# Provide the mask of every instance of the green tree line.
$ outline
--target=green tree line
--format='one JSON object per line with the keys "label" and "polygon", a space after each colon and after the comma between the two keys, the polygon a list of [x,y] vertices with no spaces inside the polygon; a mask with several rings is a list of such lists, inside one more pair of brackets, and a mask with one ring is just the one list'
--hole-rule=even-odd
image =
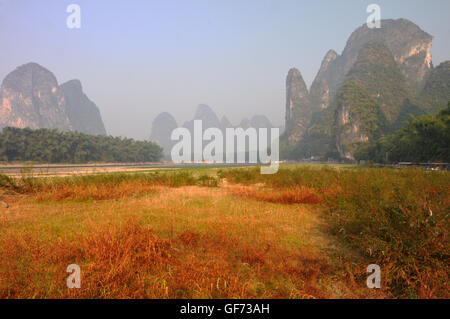
{"label": "green tree line", "polygon": [[355,153],[355,160],[368,160],[379,163],[387,163],[404,161],[409,162],[450,162],[450,101],[448,107],[441,110],[436,116],[432,115],[427,115],[412,119],[408,125],[392,134],[378,139],[371,143],[363,146]]}
{"label": "green tree line", "polygon": [[144,141],[137,141],[133,139],[115,137],[99,135],[90,135],[72,131],[67,132],[63,132],[53,129],[40,129],[34,130],[27,128],[23,129],[7,127],[0,132],[0,161],[28,161],[44,163],[76,163],[99,162],[152,162],[159,161],[162,157],[162,148],[155,143]]}

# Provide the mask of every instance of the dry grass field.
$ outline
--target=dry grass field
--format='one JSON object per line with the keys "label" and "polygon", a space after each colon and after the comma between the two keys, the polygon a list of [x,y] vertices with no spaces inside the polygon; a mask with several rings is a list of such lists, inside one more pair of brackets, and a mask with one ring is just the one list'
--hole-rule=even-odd
{"label": "dry grass field", "polygon": [[[413,169],[404,170],[285,166],[276,175],[260,175],[258,168],[228,169],[201,169],[46,178],[23,177],[13,179],[0,175],[0,200],[7,202],[10,208],[0,207],[0,298],[438,298],[448,298],[449,250],[450,175],[446,172],[429,172]],[[382,271],[382,289],[368,289],[366,285],[366,267],[373,263],[379,264]],[[68,289],[66,285],[66,267],[74,263],[81,267],[81,289]]]}

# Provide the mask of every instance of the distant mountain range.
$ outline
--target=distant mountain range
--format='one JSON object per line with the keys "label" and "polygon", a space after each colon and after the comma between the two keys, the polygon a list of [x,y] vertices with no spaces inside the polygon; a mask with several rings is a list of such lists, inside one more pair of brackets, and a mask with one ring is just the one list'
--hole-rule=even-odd
{"label": "distant mountain range", "polygon": [[[220,120],[214,111],[207,105],[202,104],[198,105],[192,120],[185,122],[182,127],[187,128],[193,137],[194,120],[202,120],[202,124],[203,130],[210,128],[219,128],[225,134],[226,128],[239,128],[247,129],[251,127],[258,129],[261,128],[267,128],[269,129],[273,127],[269,119],[263,115],[256,115],[249,119],[245,118],[237,125],[233,125],[225,115]],[[171,141],[170,137],[172,132],[175,128],[179,127],[175,119],[171,114],[165,112],[158,115],[153,121],[151,131],[150,140],[157,143],[162,147],[163,147],[166,158],[170,158],[170,152],[173,146],[176,142]],[[280,132],[285,128],[280,128]]]}
{"label": "distant mountain range", "polygon": [[408,20],[381,20],[381,29],[371,29],[364,25],[354,31],[341,55],[332,50],[327,53],[309,92],[298,69],[291,69],[288,74],[286,84],[286,131],[282,139],[282,147],[285,157],[296,159],[314,157],[353,160],[355,151],[362,145],[402,127],[411,115],[436,114],[440,109],[445,108],[450,98],[450,62],[446,61],[435,68],[432,63],[431,50],[433,37]]}
{"label": "distant mountain range", "polygon": [[27,63],[8,74],[2,82],[0,94],[0,128],[9,126],[23,128],[28,127],[32,129],[44,128],[57,129],[64,131],[73,130],[88,134],[101,135],[107,135],[98,107],[83,93],[81,82],[77,80],[72,80],[60,85],[53,73],[36,63]]}
{"label": "distant mountain range", "polygon": [[[78,131],[82,133],[97,135],[107,135],[106,130],[98,107],[84,94],[81,82],[77,80],[71,80],[60,85],[52,72],[36,63],[28,63],[17,68],[6,76],[2,83],[0,93],[0,128],[7,127],[29,128],[34,129],[42,128],[57,129],[63,131]],[[170,139],[171,132],[179,126],[171,114],[165,112],[158,115],[153,122],[150,139],[163,147],[166,155],[170,153],[173,143]],[[182,126],[192,130],[194,120],[202,120],[204,129],[211,127],[216,127],[224,130],[229,127],[234,127],[225,116],[220,119],[208,105],[199,105],[192,120],[185,123]],[[250,128],[273,127],[270,122],[264,115],[256,115],[250,119],[245,118],[235,127]]]}
{"label": "distant mountain range", "polygon": [[[355,30],[348,40],[341,55],[330,49],[326,54],[316,77],[308,91],[300,71],[294,68],[289,70],[286,81],[285,127],[281,128],[280,133],[284,130],[280,143],[282,157],[296,159],[315,157],[325,159],[329,158],[351,160],[360,147],[402,128],[412,115],[435,114],[447,105],[450,98],[450,61],[446,61],[435,67],[432,62],[431,51],[433,37],[408,20],[381,20],[381,29],[371,29],[364,25]],[[6,76],[2,83],[0,93],[0,128],[8,126],[24,128],[53,128],[65,131],[73,130],[89,134],[106,134],[99,108],[84,94],[80,80],[72,80],[60,85],[54,75],[50,71],[35,63],[29,63],[19,67]],[[194,120],[203,120],[203,130],[212,127],[219,128],[223,131],[229,127],[255,128],[272,127],[271,121],[263,115],[256,115],[249,119],[243,118],[239,124],[233,125],[225,116],[220,119],[208,105],[199,105],[192,119],[182,125],[192,131]],[[174,144],[170,139],[171,133],[179,125],[171,114],[165,112],[158,115],[152,123],[150,139],[161,145],[167,157]]]}

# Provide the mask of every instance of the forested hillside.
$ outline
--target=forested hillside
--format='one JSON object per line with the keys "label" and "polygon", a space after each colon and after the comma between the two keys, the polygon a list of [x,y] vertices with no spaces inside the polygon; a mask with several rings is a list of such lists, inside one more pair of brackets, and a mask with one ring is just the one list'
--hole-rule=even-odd
{"label": "forested hillside", "polygon": [[433,161],[450,162],[450,101],[448,107],[440,111],[437,116],[431,115],[427,115],[416,118],[405,127],[393,134],[385,137],[380,138],[373,142],[360,148],[355,154],[356,160],[371,160],[379,163],[388,162],[398,162],[402,161],[415,162],[423,162]]}
{"label": "forested hillside", "polygon": [[[435,117],[450,99],[450,61],[446,61],[435,67],[431,58],[431,48],[433,37],[408,20],[397,20],[382,20],[380,29],[371,29],[364,25],[357,29],[350,37],[341,56],[332,50],[327,53],[309,92],[305,89],[299,94],[289,94],[292,90],[293,84],[288,74],[287,86],[286,123],[287,130],[280,140],[281,158],[295,160],[311,158],[325,160],[330,159],[354,162],[359,148],[362,155],[367,149],[366,145],[381,142],[381,136],[398,136],[405,133],[412,138],[411,132],[399,131],[411,122],[411,116],[431,115],[420,120],[439,121]],[[411,150],[408,154],[404,148],[398,156],[404,160],[408,158],[430,161],[434,159],[444,159],[443,153],[430,153],[430,157],[418,155],[422,150]],[[422,136],[426,141],[437,136]],[[378,162],[381,158],[368,158]],[[290,114],[299,114],[294,119]],[[312,114],[303,110],[313,110]],[[424,149],[429,149],[430,145],[425,145]],[[382,157],[386,161],[386,153]],[[395,149],[400,153],[400,147]]]}
{"label": "forested hillside", "polygon": [[0,161],[29,161],[45,163],[75,163],[98,162],[152,162],[159,161],[162,157],[162,151],[161,147],[154,143],[145,141],[136,141],[131,139],[99,135],[90,135],[72,131],[66,132],[61,132],[55,129],[42,129],[34,130],[27,128],[23,129],[8,127],[3,129],[0,135]]}

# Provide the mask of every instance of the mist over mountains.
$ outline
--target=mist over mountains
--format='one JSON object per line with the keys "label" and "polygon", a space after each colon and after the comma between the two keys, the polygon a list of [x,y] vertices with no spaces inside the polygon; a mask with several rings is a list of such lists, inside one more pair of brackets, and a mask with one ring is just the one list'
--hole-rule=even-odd
{"label": "mist over mountains", "polygon": [[[7,75],[2,83],[0,94],[0,128],[10,127],[38,129],[42,128],[57,129],[61,131],[76,131],[87,134],[98,135],[107,135],[106,130],[98,107],[83,93],[81,80],[71,80],[60,85],[52,72],[36,63],[29,63],[19,67]],[[186,122],[181,126],[193,131],[194,120],[202,120],[204,129],[211,128],[220,128],[224,133],[226,128],[239,127],[246,129],[250,127],[259,128],[271,128],[272,124],[265,115],[255,115],[251,119],[243,118],[239,124],[233,125],[224,115],[220,120],[212,109],[208,105],[200,104],[197,108],[192,120]],[[160,114],[154,119],[151,129],[150,140],[156,142],[163,147],[167,158],[174,143],[170,140],[171,131],[180,126],[171,114],[165,112]]]}
{"label": "mist over mountains", "polygon": [[184,122],[184,124],[180,126],[177,123],[175,119],[170,113],[164,112],[158,115],[154,120],[152,124],[151,131],[150,140],[157,143],[162,147],[163,147],[166,158],[170,158],[170,152],[176,141],[171,141],[170,137],[173,130],[178,127],[183,127],[188,129],[191,133],[191,136],[193,136],[195,120],[201,120],[203,130],[210,128],[217,128],[221,130],[224,136],[227,128],[240,128],[247,129],[251,127],[256,129],[263,128],[269,129],[273,127],[271,122],[265,115],[255,115],[249,119],[244,117],[237,125],[233,125],[225,115],[220,120],[211,107],[204,104],[199,104],[196,109],[192,120]]}
{"label": "mist over mountains", "polygon": [[[291,68],[286,78],[285,126],[281,128],[281,157],[295,159],[312,158],[346,160],[353,161],[355,153],[360,147],[402,128],[414,116],[438,113],[450,99],[450,61],[446,61],[437,66],[433,65],[431,51],[433,37],[411,21],[400,19],[396,20],[381,20],[381,29],[371,29],[364,25],[358,28],[351,34],[341,55],[332,49],[327,52],[309,91],[299,69]],[[47,128],[97,135],[107,135],[99,108],[84,94],[81,80],[72,80],[59,85],[54,73],[36,63],[28,63],[17,68],[7,75],[1,84],[0,97],[0,128],[11,127],[38,129]],[[170,138],[173,130],[181,125],[193,133],[194,120],[202,120],[203,129],[218,128],[223,132],[228,128],[272,128],[273,124],[266,116],[256,114],[250,118],[244,118],[238,123],[231,123],[225,115],[220,119],[209,105],[199,104],[191,120],[179,124],[170,112],[162,112],[152,122],[148,132],[150,140],[162,146],[167,159],[174,142]],[[283,113],[283,106],[279,105],[279,112]]]}

